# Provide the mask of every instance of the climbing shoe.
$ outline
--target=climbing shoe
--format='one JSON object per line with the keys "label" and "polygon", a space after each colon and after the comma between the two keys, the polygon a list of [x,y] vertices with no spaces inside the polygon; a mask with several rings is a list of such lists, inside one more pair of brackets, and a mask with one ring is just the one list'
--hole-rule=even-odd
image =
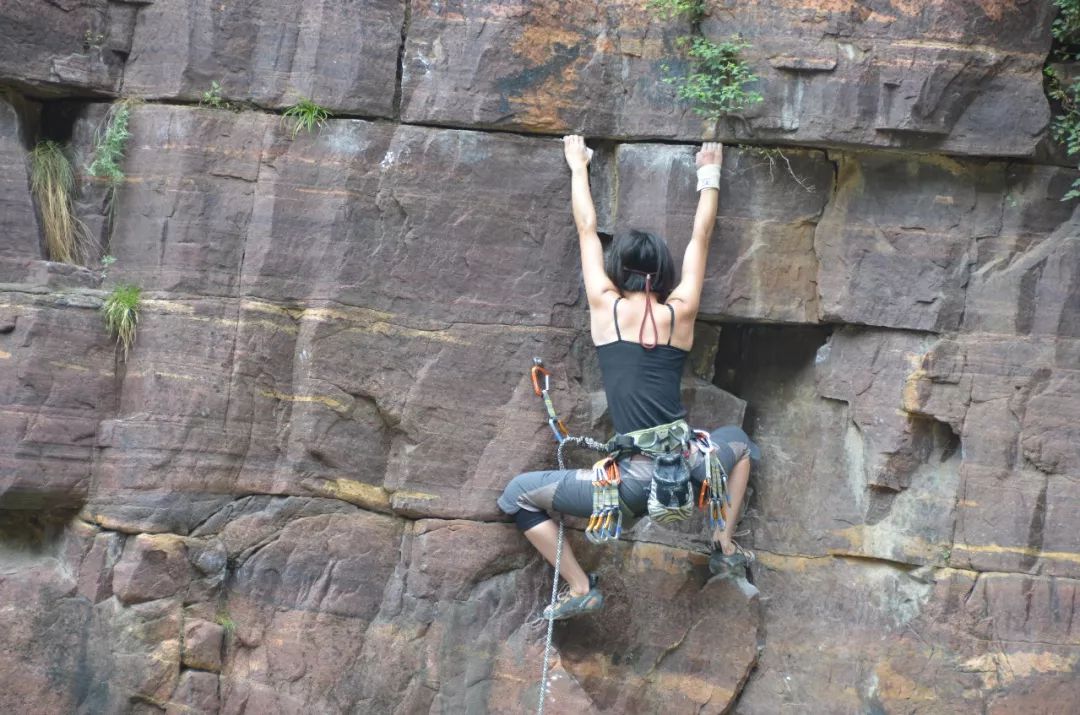
{"label": "climbing shoe", "polygon": [[717,549],[712,552],[709,561],[709,569],[712,574],[717,575],[728,575],[737,569],[741,568],[745,568],[748,562],[746,557],[743,552],[737,551],[730,555],[725,555],[721,550]]}
{"label": "climbing shoe", "polygon": [[568,590],[558,598],[555,604],[549,606],[544,609],[543,614],[544,619],[563,620],[600,610],[603,606],[603,594],[594,586],[586,594],[579,596],[572,596]]}
{"label": "climbing shoe", "polygon": [[736,551],[730,555],[725,555],[719,547],[713,549],[709,562],[709,570],[713,575],[727,578],[732,576],[745,577],[749,566],[755,559],[754,553],[742,547],[737,543],[733,541]]}

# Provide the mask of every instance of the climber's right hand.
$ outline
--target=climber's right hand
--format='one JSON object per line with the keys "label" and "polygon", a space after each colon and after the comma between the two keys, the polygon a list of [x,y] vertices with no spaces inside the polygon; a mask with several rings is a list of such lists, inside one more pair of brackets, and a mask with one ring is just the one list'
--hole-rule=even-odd
{"label": "climber's right hand", "polygon": [[722,155],[723,145],[718,142],[705,142],[696,155],[696,166],[699,168],[710,164],[720,166],[723,159]]}
{"label": "climber's right hand", "polygon": [[579,135],[569,135],[563,137],[564,145],[564,154],[568,165],[573,170],[586,168],[592,156],[593,152],[591,149],[587,148],[583,137]]}

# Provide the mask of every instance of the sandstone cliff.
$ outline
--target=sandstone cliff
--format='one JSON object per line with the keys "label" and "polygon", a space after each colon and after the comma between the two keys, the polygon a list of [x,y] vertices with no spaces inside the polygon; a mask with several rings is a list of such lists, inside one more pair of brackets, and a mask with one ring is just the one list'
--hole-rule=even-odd
{"label": "sandstone cliff", "polygon": [[[559,134],[582,131],[597,149],[591,180],[605,230],[638,225],[685,246],[694,209],[693,144],[715,129],[727,144],[720,211],[686,397],[698,425],[741,421],[764,450],[745,522],[758,598],[734,581],[710,580],[699,529],[663,530],[644,522],[614,547],[592,548],[571,532],[586,566],[599,572],[610,603],[601,616],[557,626],[550,713],[1072,713],[1080,690],[1080,214],[1060,198],[1078,176],[1048,142],[1049,108],[1042,85],[1055,6],[1048,0],[714,2],[701,31],[716,37],[742,33],[766,101],[713,128],[658,81],[681,27],[653,19],[642,0],[595,3],[572,0],[284,0],[274,3],[185,0],[11,0],[0,5],[0,596],[0,711],[47,713],[527,713],[535,708],[544,631],[531,622],[547,597],[551,574],[494,506],[511,475],[553,463],[552,443],[526,374],[534,354],[555,368],[554,397],[573,431],[602,435],[608,427],[585,312]],[[43,137],[69,144],[80,174],[76,211],[116,263],[104,270],[47,262],[26,154]],[[122,184],[115,192],[84,171],[111,101],[134,98]],[[125,363],[104,329],[98,308],[120,281],[144,288],[136,345]],[[279,112],[306,96],[335,113],[321,130],[292,137]],[[197,105],[214,81],[239,112]]]}

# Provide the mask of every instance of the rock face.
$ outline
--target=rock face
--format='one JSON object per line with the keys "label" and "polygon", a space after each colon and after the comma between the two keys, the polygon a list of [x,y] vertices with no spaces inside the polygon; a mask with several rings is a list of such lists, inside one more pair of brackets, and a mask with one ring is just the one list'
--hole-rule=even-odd
{"label": "rock face", "polygon": [[[555,626],[547,711],[593,713],[1071,713],[1080,694],[1080,537],[1073,525],[1080,506],[1080,214],[1061,200],[1077,172],[1038,161],[1050,116],[1041,81],[1054,11],[1052,2],[711,3],[701,31],[717,40],[741,32],[765,101],[739,117],[706,127],[660,78],[686,26],[653,18],[643,2],[301,2],[279,5],[168,0],[14,3],[0,14],[0,411],[0,710],[54,713],[527,713],[537,706],[550,571],[494,504],[512,474],[551,466],[553,446],[526,373],[535,355],[553,368],[553,399],[571,430],[601,436],[611,429],[588,328],[559,133],[584,130],[596,149],[591,178],[603,233],[634,227],[658,231],[678,254],[686,246],[695,209],[693,144],[706,134],[748,142],[725,147],[720,209],[683,397],[697,426],[741,423],[763,449],[740,539],[758,554],[747,580],[711,578],[700,519],[671,530],[643,520],[610,547],[589,546],[572,520],[567,538],[608,599],[600,615]],[[27,166],[27,150],[42,137],[68,143],[78,178],[77,212],[116,263],[82,268],[46,262]],[[121,184],[114,189],[87,173],[112,96],[134,97]],[[125,362],[98,315],[108,291],[125,282],[144,289],[135,345]],[[306,96],[340,115],[315,132],[294,134],[276,111]],[[214,81],[238,110],[194,106]]]}

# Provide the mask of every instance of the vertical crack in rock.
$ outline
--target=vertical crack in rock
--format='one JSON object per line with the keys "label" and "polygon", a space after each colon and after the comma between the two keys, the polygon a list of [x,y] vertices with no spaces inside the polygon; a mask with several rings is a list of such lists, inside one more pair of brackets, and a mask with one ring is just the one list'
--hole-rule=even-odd
{"label": "vertical crack in rock", "polygon": [[404,0],[404,15],[400,35],[400,43],[397,54],[396,73],[392,105],[393,117],[400,122],[402,118],[401,109],[403,90],[404,64],[406,60],[406,49],[409,29],[411,21],[411,0]]}

